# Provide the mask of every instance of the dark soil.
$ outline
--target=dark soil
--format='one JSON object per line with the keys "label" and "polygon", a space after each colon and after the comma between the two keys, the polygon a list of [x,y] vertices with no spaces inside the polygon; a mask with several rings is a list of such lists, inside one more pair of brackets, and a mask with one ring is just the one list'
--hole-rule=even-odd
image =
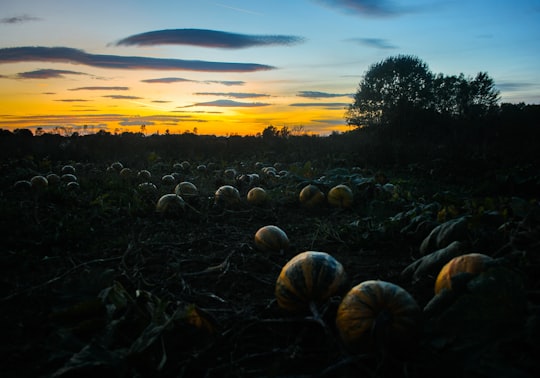
{"label": "dark soil", "polygon": [[[521,196],[523,211],[506,195],[481,194],[486,182],[471,183],[438,181],[421,169],[383,172],[396,189],[392,194],[382,190],[375,171],[328,167],[305,170],[284,166],[296,174],[279,178],[262,176],[259,184],[268,191],[271,200],[263,206],[252,206],[244,200],[250,185],[222,176],[222,172],[182,172],[176,181],[189,180],[198,186],[200,193],[182,213],[157,214],[154,206],[159,195],[174,192],[174,186],[162,184],[159,178],[173,169],[170,163],[148,167],[159,192],[149,198],[137,191],[137,178],[124,179],[101,164],[77,165],[78,188],[69,191],[63,183],[40,190],[15,188],[16,180],[29,180],[34,174],[58,173],[64,162],[32,162],[16,160],[5,162],[0,198],[2,233],[0,293],[3,341],[1,345],[3,377],[159,377],[354,377],[358,376],[379,377],[533,377],[538,373],[539,337],[539,249],[540,223],[537,198]],[[421,334],[404,354],[389,353],[387,347],[358,354],[342,345],[333,323],[340,296],[334,297],[319,307],[322,323],[309,314],[291,314],[277,306],[273,289],[282,266],[297,253],[308,250],[327,251],[344,265],[351,286],[375,278],[397,284],[410,292],[422,309],[433,299],[434,276],[417,283],[400,275],[404,268],[420,257],[419,245],[435,225],[460,216],[472,216],[466,242],[471,250],[504,259],[512,284],[497,283],[496,304],[510,298],[518,304],[502,314],[487,295],[483,316],[474,316],[461,304],[424,315]],[[336,183],[351,184],[356,198],[352,209],[338,209],[327,204],[308,210],[298,203],[298,191],[308,182],[318,183],[325,191]],[[292,244],[286,251],[262,252],[255,249],[252,237],[261,226],[275,224],[286,232]],[[408,233],[403,231],[413,217],[404,213],[436,202],[438,211],[431,215],[431,226]],[[221,183],[239,186],[243,202],[234,208],[214,204],[213,194]],[[254,167],[235,167],[239,174],[255,172]],[[494,214],[493,224],[479,215]],[[365,177],[363,183],[351,179]]]}

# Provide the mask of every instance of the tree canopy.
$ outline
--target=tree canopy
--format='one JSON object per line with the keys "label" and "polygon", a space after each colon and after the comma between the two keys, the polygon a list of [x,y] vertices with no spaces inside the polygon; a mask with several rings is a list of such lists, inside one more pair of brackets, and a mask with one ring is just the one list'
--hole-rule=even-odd
{"label": "tree canopy", "polygon": [[497,106],[499,94],[495,87],[493,79],[485,72],[480,72],[473,78],[465,77],[462,73],[458,76],[446,76],[442,74],[433,74],[426,63],[414,56],[406,55],[398,55],[374,64],[368,69],[354,97],[354,103],[349,106],[346,117],[349,125],[360,127],[379,125],[387,125],[400,124],[413,121],[417,117],[427,113],[452,118],[466,118],[484,116]]}

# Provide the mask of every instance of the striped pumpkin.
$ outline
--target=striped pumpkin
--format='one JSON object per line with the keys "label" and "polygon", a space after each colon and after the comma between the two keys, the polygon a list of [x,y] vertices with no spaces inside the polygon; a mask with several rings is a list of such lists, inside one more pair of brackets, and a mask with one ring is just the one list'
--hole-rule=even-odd
{"label": "striped pumpkin", "polygon": [[478,253],[471,253],[455,257],[451,260],[442,268],[437,277],[435,284],[435,294],[439,294],[444,289],[452,289],[452,278],[458,274],[463,273],[467,273],[475,275],[483,272],[492,260],[494,259],[489,256]]}
{"label": "striped pumpkin", "polygon": [[344,297],[338,308],[336,316],[336,326],[341,339],[345,345],[353,349],[370,350],[381,346],[389,350],[396,348],[407,347],[415,338],[418,328],[421,310],[414,298],[404,289],[397,285],[389,282],[377,280],[369,280],[354,286]]}
{"label": "striped pumpkin", "polygon": [[305,251],[295,256],[284,265],[277,280],[275,288],[275,294],[279,307],[291,312],[299,312],[304,311],[310,308],[312,304],[321,304],[333,296],[340,293],[345,289],[347,280],[343,265],[332,256],[325,252],[311,251]]}
{"label": "striped pumpkin", "polygon": [[260,228],[256,233],[254,237],[254,241],[256,248],[264,252],[280,252],[286,250],[289,246],[290,243],[288,237],[284,231],[280,228],[274,225],[268,225]]}
{"label": "striped pumpkin", "polygon": [[328,203],[334,207],[347,208],[351,207],[353,203],[353,193],[350,187],[344,184],[340,184],[331,188],[327,195]]}
{"label": "striped pumpkin", "polygon": [[310,184],[302,188],[299,194],[299,200],[302,205],[307,208],[313,208],[322,204],[325,199],[325,195],[316,185]]}

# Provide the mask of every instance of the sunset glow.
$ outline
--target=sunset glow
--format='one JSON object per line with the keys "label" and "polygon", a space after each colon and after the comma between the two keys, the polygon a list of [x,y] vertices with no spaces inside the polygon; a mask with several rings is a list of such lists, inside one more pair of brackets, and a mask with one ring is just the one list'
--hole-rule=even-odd
{"label": "sunset glow", "polygon": [[450,3],[441,1],[340,1],[304,0],[267,2],[242,0],[214,2],[157,1],[153,2],[111,1],[80,2],[72,1],[4,0],[0,5],[0,129],[22,129],[90,133],[105,130],[112,132],[177,133],[190,132],[221,135],[256,135],[269,126],[325,135],[348,130],[344,116],[363,74],[371,65],[391,55],[412,54],[425,61],[434,73],[474,75],[483,70],[494,78],[503,102],[540,103],[540,50],[534,47],[540,36],[540,8],[536,1],[497,2],[487,1],[459,1]]}

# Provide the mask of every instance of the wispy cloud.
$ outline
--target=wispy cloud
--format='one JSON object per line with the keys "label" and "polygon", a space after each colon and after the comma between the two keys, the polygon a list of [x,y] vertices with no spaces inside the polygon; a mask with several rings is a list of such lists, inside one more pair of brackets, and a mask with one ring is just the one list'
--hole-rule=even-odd
{"label": "wispy cloud", "polygon": [[69,89],[67,90],[72,91],[103,91],[101,90],[110,91],[108,90],[115,91],[124,91],[129,90],[129,87],[117,86],[90,86],[86,87],[80,87]]}
{"label": "wispy cloud", "polygon": [[256,102],[254,103],[250,103],[240,102],[232,100],[226,100],[218,100],[207,102],[201,102],[186,106],[184,106],[185,108],[189,107],[204,106],[227,107],[263,107],[271,104],[265,103]]}
{"label": "wispy cloud", "polygon": [[291,45],[300,43],[304,41],[302,37],[286,35],[254,35],[233,33],[221,31],[204,29],[167,29],[147,32],[130,36],[113,44],[117,46],[124,45],[130,46],[133,45],[141,46],[156,45],[187,45],[203,47],[231,49],[238,49],[259,46],[284,45]]}
{"label": "wispy cloud", "polygon": [[521,91],[526,90],[539,86],[532,83],[516,82],[500,82],[495,85],[499,90],[507,92]]}
{"label": "wispy cloud", "polygon": [[316,91],[299,91],[297,94],[298,97],[311,98],[315,99],[324,98],[346,97],[350,97],[354,95],[349,93],[342,94],[344,93],[331,93]]}
{"label": "wispy cloud", "polygon": [[232,7],[230,6],[219,3],[212,3],[215,5],[228,9],[243,13],[251,14],[256,15],[263,15],[262,13],[256,12],[243,8]]}
{"label": "wispy cloud", "polygon": [[367,16],[383,17],[394,16],[409,12],[411,9],[402,7],[389,0],[311,0],[313,1],[339,10],[348,14]]}
{"label": "wispy cloud", "polygon": [[380,49],[395,49],[398,47],[394,45],[393,45],[386,40],[385,39],[377,38],[351,38],[346,40],[347,41],[359,44],[365,46],[372,47]]}
{"label": "wispy cloud", "polygon": [[114,99],[122,99],[131,100],[140,99],[142,98],[137,96],[121,95],[106,95],[102,96],[102,97]]}
{"label": "wispy cloud", "polygon": [[65,63],[82,64],[95,67],[104,68],[128,69],[180,70],[191,71],[220,72],[244,72],[263,71],[276,68],[268,65],[250,63],[239,63],[173,59],[131,56],[126,56],[95,54],[90,54],[78,49],[63,47],[16,47],[12,48],[4,48],[0,49],[0,63],[28,62],[32,61]]}
{"label": "wispy cloud", "polygon": [[[37,70],[17,73],[16,77],[20,79],[42,79],[61,78],[67,75],[88,75],[81,72],[66,70],[44,69]],[[1,55],[0,60],[1,62]]]}
{"label": "wispy cloud", "polygon": [[336,102],[336,103],[315,102],[313,103],[292,103],[288,106],[299,107],[317,107],[331,109],[340,109],[348,107],[351,104],[347,103],[340,103]]}
{"label": "wispy cloud", "polygon": [[22,16],[17,16],[0,18],[0,24],[16,24],[34,21],[40,20],[39,18],[30,16],[28,15],[20,15]]}
{"label": "wispy cloud", "polygon": [[89,100],[85,99],[57,99],[59,100],[55,100],[53,101],[62,102],[86,102]]}
{"label": "wispy cloud", "polygon": [[227,86],[241,86],[246,83],[243,81],[230,81],[208,80],[204,81],[192,80],[183,78],[175,77],[164,77],[166,78],[146,79],[140,81],[146,83],[155,83],[166,84],[184,82],[188,82],[208,84],[219,84]]}
{"label": "wispy cloud", "polygon": [[235,98],[252,98],[269,97],[269,95],[267,94],[253,93],[231,92],[198,92],[194,94],[197,95],[211,95],[228,97]]}
{"label": "wispy cloud", "polygon": [[183,78],[175,77],[164,77],[166,78],[147,79],[141,80],[141,82],[148,83],[163,83],[167,84],[169,83],[188,82],[196,82],[195,80],[191,80]]}

